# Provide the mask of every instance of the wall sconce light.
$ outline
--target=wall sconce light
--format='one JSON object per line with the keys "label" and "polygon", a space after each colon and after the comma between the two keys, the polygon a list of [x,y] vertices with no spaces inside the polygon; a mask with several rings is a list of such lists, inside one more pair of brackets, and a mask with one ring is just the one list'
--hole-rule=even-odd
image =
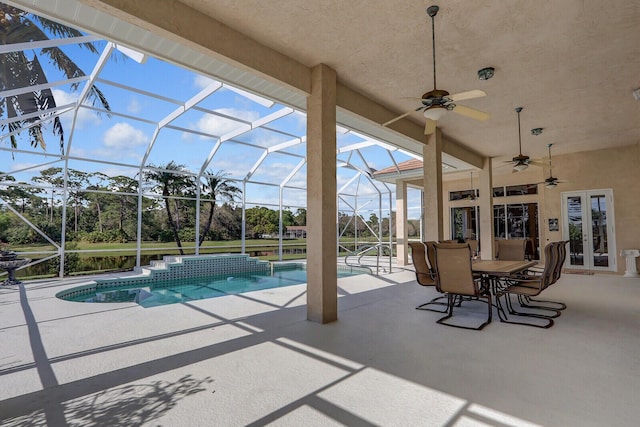
{"label": "wall sconce light", "polygon": [[535,128],[531,129],[531,134],[535,136],[542,134],[543,128]]}

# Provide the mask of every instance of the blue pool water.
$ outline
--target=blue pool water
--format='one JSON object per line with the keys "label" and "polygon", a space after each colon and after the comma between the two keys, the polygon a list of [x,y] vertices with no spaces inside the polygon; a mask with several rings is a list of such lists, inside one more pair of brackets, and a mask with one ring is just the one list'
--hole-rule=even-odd
{"label": "blue pool water", "polygon": [[[135,302],[145,308],[169,304],[178,303],[266,289],[276,288],[306,283],[306,269],[290,269],[292,270],[276,271],[271,274],[266,273],[262,274],[258,273],[184,279],[173,281],[160,281],[148,286],[139,286],[111,288],[102,288],[98,291],[71,295],[59,295],[63,300],[79,302]],[[365,271],[360,270],[344,271],[338,270],[338,277],[345,277],[361,274]],[[73,289],[67,293],[72,294]]]}

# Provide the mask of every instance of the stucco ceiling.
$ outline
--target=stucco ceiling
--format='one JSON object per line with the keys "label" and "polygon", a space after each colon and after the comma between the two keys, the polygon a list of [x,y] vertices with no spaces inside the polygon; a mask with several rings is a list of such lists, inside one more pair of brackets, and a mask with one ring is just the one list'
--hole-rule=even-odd
{"label": "stucco ceiling", "polygon": [[[554,153],[560,154],[637,143],[640,139],[640,104],[631,94],[640,84],[640,3],[635,0],[612,0],[607,2],[588,0],[538,1],[448,0],[441,2],[436,21],[436,43],[438,88],[454,93],[475,89],[483,89],[488,96],[460,103],[490,113],[491,119],[483,123],[451,113],[437,123],[447,136],[484,155],[506,159],[518,153],[517,106],[525,107],[521,114],[523,153],[535,157],[544,157],[549,143],[554,144]],[[412,109],[417,103],[402,97],[419,97],[433,87],[431,27],[425,8],[434,3],[425,1],[351,0],[300,1],[296,0],[181,0],[185,4],[274,49],[308,66],[324,63],[335,69],[342,82],[399,113]],[[479,81],[476,70],[489,66],[496,68],[493,80]],[[529,130],[538,127],[545,128],[542,135],[534,137]],[[409,120],[424,123],[420,113],[414,113]]]}

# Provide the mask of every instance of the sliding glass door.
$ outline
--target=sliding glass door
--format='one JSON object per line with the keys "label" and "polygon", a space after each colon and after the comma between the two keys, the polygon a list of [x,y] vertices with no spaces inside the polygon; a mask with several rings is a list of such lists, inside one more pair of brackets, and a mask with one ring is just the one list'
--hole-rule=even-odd
{"label": "sliding glass door", "polygon": [[493,206],[494,218],[494,237],[497,239],[527,239],[527,257],[530,259],[539,259],[539,244],[538,207],[537,203],[517,203],[515,204],[497,204]]}

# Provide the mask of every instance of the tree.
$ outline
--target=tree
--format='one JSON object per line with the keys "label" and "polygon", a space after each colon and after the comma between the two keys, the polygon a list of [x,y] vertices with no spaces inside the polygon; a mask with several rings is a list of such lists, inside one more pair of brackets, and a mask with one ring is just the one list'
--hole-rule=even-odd
{"label": "tree", "polygon": [[254,208],[247,209],[245,213],[245,220],[247,225],[256,237],[263,235],[271,235],[277,233],[279,228],[279,217],[277,212],[266,207],[252,207]]}
{"label": "tree", "polygon": [[225,200],[226,201],[235,201],[235,196],[241,193],[241,189],[234,185],[228,177],[229,176],[226,172],[222,171],[213,172],[208,170],[205,177],[206,183],[202,185],[202,194],[208,196],[209,200],[205,201],[209,206],[209,211],[204,230],[199,238],[198,243],[199,247],[202,244],[210,230],[214,216],[214,213],[217,201]]}
{"label": "tree", "polygon": [[[39,183],[43,183],[51,185],[53,187],[57,187],[62,188],[64,183],[64,179],[62,173],[62,168],[58,167],[53,167],[40,171],[40,176],[33,177],[32,180]],[[50,210],[49,222],[53,224],[54,208],[54,200],[55,190],[54,188],[51,189]]]}
{"label": "tree", "polygon": [[307,210],[303,208],[298,208],[295,214],[295,224],[299,226],[306,226],[306,224]]}
{"label": "tree", "polygon": [[[48,34],[60,37],[78,37],[84,34],[72,28],[26,12],[15,7],[0,3],[0,45],[13,44],[49,40]],[[47,149],[43,136],[44,122],[37,123],[45,117],[37,116],[25,119],[18,119],[22,115],[55,107],[55,103],[50,88],[41,91],[25,93],[5,98],[5,102],[0,104],[0,117],[6,109],[9,118],[15,117],[17,120],[2,126],[3,131],[7,125],[10,132],[17,132],[27,127],[32,146]],[[32,60],[28,59],[24,50],[0,54],[0,91],[23,88],[35,84],[42,84],[48,82],[35,53]],[[40,49],[40,55],[44,56],[70,79],[86,75],[59,47],[52,46]],[[89,99],[95,104],[97,100],[109,112],[110,106],[103,94],[96,86],[90,86]],[[59,137],[61,153],[64,147],[64,132],[60,119],[56,116],[53,120],[53,133]],[[98,53],[96,47],[91,43],[79,44],[93,53]],[[11,134],[11,146],[17,148],[16,134]],[[79,82],[71,85],[73,90],[78,90]]]}
{"label": "tree", "polygon": [[20,213],[24,215],[25,213],[25,209],[27,205],[35,205],[38,198],[37,196],[38,190],[33,188],[17,186],[12,186],[5,190],[0,191],[0,196],[11,203],[19,207]]}
{"label": "tree", "polygon": [[285,227],[292,226],[296,224],[295,217],[293,213],[288,209],[283,209],[282,211],[283,225]]}
{"label": "tree", "polygon": [[69,200],[73,202],[74,211],[74,233],[79,233],[78,223],[83,203],[86,199],[86,195],[82,190],[88,186],[89,180],[89,173],[84,172],[69,168],[67,171],[67,189]]}
{"label": "tree", "polygon": [[[138,209],[137,198],[124,194],[119,194],[115,195],[118,201],[117,218],[118,230],[120,235],[123,240],[131,238],[130,233],[127,233],[125,229],[125,218],[136,218],[137,207]],[[138,192],[138,181],[134,179],[124,176],[109,177],[109,182],[107,186],[108,190],[113,192],[134,194]],[[135,223],[137,219],[134,223],[133,228],[135,231]]]}
{"label": "tree", "polygon": [[[176,164],[173,160],[166,165],[158,167],[150,165],[152,169],[144,173],[144,181],[155,183],[154,190],[158,191],[162,194],[165,205],[167,219],[167,223],[173,233],[175,241],[179,249],[180,254],[184,255],[180,238],[178,233],[179,229],[178,223],[173,217],[170,201],[170,196],[180,195],[192,190],[194,185],[192,177],[179,172],[186,172],[185,166]],[[179,221],[179,214],[178,210],[179,206],[178,201],[174,200],[177,216]]]}

